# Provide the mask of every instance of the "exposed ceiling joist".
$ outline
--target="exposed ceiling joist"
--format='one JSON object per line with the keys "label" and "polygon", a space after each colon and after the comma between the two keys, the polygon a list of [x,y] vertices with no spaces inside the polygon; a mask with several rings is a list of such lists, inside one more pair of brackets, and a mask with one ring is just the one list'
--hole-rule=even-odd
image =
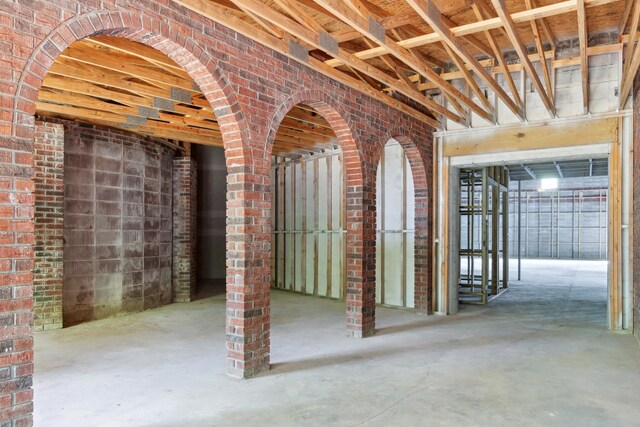
{"label": "exposed ceiling joist", "polygon": [[431,1],[426,5],[416,0],[406,0],[410,5],[442,38],[447,45],[468,64],[471,69],[480,77],[517,117],[524,121],[524,112],[509,96],[498,84],[494,79],[476,59],[466,49],[452,33],[450,28],[445,24],[441,18],[441,13]]}
{"label": "exposed ceiling joist", "polygon": [[516,30],[515,23],[511,16],[507,11],[504,0],[491,0],[507,33],[513,46],[517,53],[535,88],[551,117],[555,117],[555,108],[553,100],[545,90],[536,71],[528,57],[528,54],[525,47],[520,39]]}

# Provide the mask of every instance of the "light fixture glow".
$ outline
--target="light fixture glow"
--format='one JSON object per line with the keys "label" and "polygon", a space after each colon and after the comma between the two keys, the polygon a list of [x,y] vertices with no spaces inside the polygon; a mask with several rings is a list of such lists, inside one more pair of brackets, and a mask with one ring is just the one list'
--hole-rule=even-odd
{"label": "light fixture glow", "polygon": [[540,186],[539,191],[554,190],[558,188],[558,179],[556,178],[544,178],[540,180]]}

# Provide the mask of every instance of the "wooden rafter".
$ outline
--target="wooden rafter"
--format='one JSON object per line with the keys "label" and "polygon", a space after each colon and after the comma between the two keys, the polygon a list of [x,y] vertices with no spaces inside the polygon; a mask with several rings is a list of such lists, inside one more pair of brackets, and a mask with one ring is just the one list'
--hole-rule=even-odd
{"label": "wooden rafter", "polygon": [[[555,49],[556,45],[555,41],[555,37],[546,19],[545,18],[541,18],[532,22],[537,22],[542,28],[548,41],[553,49]],[[528,10],[530,10],[538,8],[537,1],[535,0],[525,0],[525,4]]]}
{"label": "wooden rafter", "polygon": [[618,26],[618,30],[619,38],[621,38],[625,31],[629,16],[635,0],[626,0],[625,7],[622,15],[621,20]]}
{"label": "wooden rafter", "polygon": [[[151,48],[128,40],[107,36],[101,36],[77,42],[63,52],[51,68],[38,95],[37,114],[79,120],[99,125],[104,125],[155,138],[160,142],[177,150],[188,150],[189,143],[222,146],[222,137],[213,109],[193,80],[172,61]],[[336,141],[334,132],[323,118],[310,110],[297,106],[285,116],[275,137],[274,153],[285,156],[291,156],[296,153],[322,152],[334,146]]]}
{"label": "wooden rafter", "polygon": [[[495,38],[490,30],[484,31],[484,33],[497,59],[505,80],[513,96],[514,100],[522,111],[525,111],[524,105],[521,99],[517,88],[504,58],[502,51],[498,45]],[[472,4],[472,8],[478,20],[483,20],[485,16],[476,3]]]}
{"label": "wooden rafter", "polygon": [[451,49],[447,43],[442,44],[449,55],[452,59],[458,69],[464,74],[466,83],[476,95],[480,100],[488,111],[495,117],[495,111],[489,100],[482,90],[479,87],[475,79],[471,73],[467,68],[463,61],[456,52]]}
{"label": "wooden rafter", "polygon": [[633,82],[637,72],[640,66],[640,47],[636,46],[631,57],[626,57],[624,61],[628,63],[628,66],[625,66],[625,70],[622,76],[622,85],[620,93],[620,102],[619,107],[624,109],[624,106],[633,86]]}
{"label": "wooden rafter", "polygon": [[[371,20],[376,20],[369,15],[366,19],[353,11],[342,3],[335,0],[313,0],[320,5],[330,11],[344,22],[356,29],[382,47],[389,53],[440,87],[440,89],[470,108],[480,116],[490,121],[492,120],[491,114],[484,110],[476,104],[468,97],[442,78],[427,65],[419,61],[408,51],[400,46],[389,37],[385,37],[381,40],[377,39],[377,32],[370,25]],[[464,120],[458,122],[464,124]],[[252,0],[242,0],[245,1],[254,1]]]}
{"label": "wooden rafter", "polygon": [[[554,99],[553,87],[551,79],[551,75],[550,68],[546,60],[541,60],[540,62],[547,91],[548,96],[552,99]],[[544,49],[542,39],[539,28],[538,24],[539,20],[531,20],[530,23],[534,38],[536,49],[540,56],[544,55]],[[528,9],[532,8],[531,0],[526,0],[525,3]],[[586,54],[586,48],[585,50],[585,56]],[[541,22],[545,20],[540,20]]]}
{"label": "wooden rafter", "polygon": [[293,54],[290,50],[289,42],[272,36],[253,27],[225,9],[206,0],[172,0],[172,1],[214,21],[229,27],[237,32],[279,52],[292,59],[302,63],[329,77],[396,109],[420,120],[430,123],[434,122],[432,118],[424,114],[380,91],[375,90],[369,85],[362,82],[358,79],[340,71],[334,69],[323,62],[311,57],[303,59]]}
{"label": "wooden rafter", "polygon": [[555,117],[555,108],[553,100],[546,92],[538,75],[529,58],[526,50],[516,31],[515,24],[511,16],[507,12],[504,0],[491,0],[494,6],[514,48],[520,59],[522,64],[534,85],[534,86],[551,117]]}
{"label": "wooden rafter", "polygon": [[[514,24],[525,23],[535,19],[541,19],[577,11],[577,0],[566,0],[566,1],[519,12],[511,13],[510,18]],[[483,32],[489,30],[498,30],[502,28],[503,24],[500,18],[490,18],[481,21],[457,26],[450,28],[451,34],[456,37],[461,37]],[[398,41],[398,45],[405,48],[412,48],[424,46],[435,43],[442,42],[442,37],[436,32],[422,35]],[[353,54],[360,59],[369,59],[388,53],[384,47],[378,47],[373,49],[367,49]],[[621,0],[585,0],[585,7],[590,8],[617,2]],[[328,65],[336,66],[336,61],[328,61]]]}
{"label": "wooden rafter", "polygon": [[[425,4],[416,0],[407,0],[410,6],[441,36],[445,43],[469,65],[473,70],[507,106],[514,114],[522,120],[524,120],[524,112],[509,96],[498,84],[495,80],[478,61],[475,57],[471,55],[455,36],[451,35],[451,30],[441,18],[441,13],[432,2]],[[469,84],[473,86],[473,82],[468,81]]]}
{"label": "wooden rafter", "polygon": [[579,43],[580,47],[581,69],[582,84],[583,104],[584,113],[586,114],[589,110],[589,100],[588,73],[589,65],[587,53],[587,42],[588,44],[587,29],[586,12],[584,0],[578,0],[577,14],[578,24]]}
{"label": "wooden rafter", "polygon": [[[254,13],[283,29],[296,38],[290,37],[288,43],[296,43],[300,40],[324,52],[329,55],[337,57],[351,67],[394,89],[428,108],[435,113],[446,116],[450,119],[464,124],[464,119],[447,110],[427,97],[413,90],[404,83],[391,77],[382,71],[353,56],[344,49],[328,46],[324,43],[322,34],[307,28],[256,0],[232,0],[236,3],[240,4]],[[425,117],[424,121],[437,128],[441,126],[437,120]]]}
{"label": "wooden rafter", "polygon": [[631,24],[629,36],[625,52],[625,58],[627,58],[624,63],[623,70],[623,74],[627,73],[631,62],[627,59],[632,57],[635,46],[638,35],[637,29],[640,22],[640,0],[634,0],[633,11],[636,12],[632,14]]}

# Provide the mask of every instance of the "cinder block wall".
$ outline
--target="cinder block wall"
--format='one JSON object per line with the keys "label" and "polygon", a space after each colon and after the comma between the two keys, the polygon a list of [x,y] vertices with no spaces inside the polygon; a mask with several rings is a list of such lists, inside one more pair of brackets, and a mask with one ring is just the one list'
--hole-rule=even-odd
{"label": "cinder block wall", "polygon": [[64,258],[63,321],[66,326],[110,316],[118,312],[134,312],[170,303],[172,299],[172,181],[173,151],[158,144],[117,130],[65,121],[64,187]]}

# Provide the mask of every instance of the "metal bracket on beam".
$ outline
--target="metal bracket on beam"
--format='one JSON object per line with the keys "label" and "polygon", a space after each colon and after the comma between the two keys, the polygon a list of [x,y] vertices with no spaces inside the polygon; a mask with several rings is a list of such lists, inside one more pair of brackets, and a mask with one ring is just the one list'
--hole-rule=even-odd
{"label": "metal bracket on beam", "polygon": [[368,29],[369,33],[382,43],[386,43],[386,32],[384,26],[379,22],[371,17],[368,17]]}
{"label": "metal bracket on beam", "polygon": [[138,106],[138,110],[139,116],[145,117],[146,118],[159,119],[159,112],[157,109],[149,107],[143,106]]}
{"label": "metal bracket on beam", "polygon": [[321,48],[322,47],[335,56],[339,55],[339,45],[337,40],[325,31],[321,31],[319,35],[319,40]]}
{"label": "metal bracket on beam", "polygon": [[170,90],[170,95],[171,99],[172,99],[179,102],[190,103],[192,102],[192,95],[190,91],[184,89],[173,87]]}
{"label": "metal bracket on beam", "polygon": [[300,44],[290,39],[289,44],[289,53],[293,56],[299,60],[304,62],[308,62],[309,56],[309,50]]}
{"label": "metal bracket on beam", "polygon": [[160,110],[173,112],[175,108],[174,103],[174,102],[169,100],[157,97],[153,97],[153,107],[154,107]]}

